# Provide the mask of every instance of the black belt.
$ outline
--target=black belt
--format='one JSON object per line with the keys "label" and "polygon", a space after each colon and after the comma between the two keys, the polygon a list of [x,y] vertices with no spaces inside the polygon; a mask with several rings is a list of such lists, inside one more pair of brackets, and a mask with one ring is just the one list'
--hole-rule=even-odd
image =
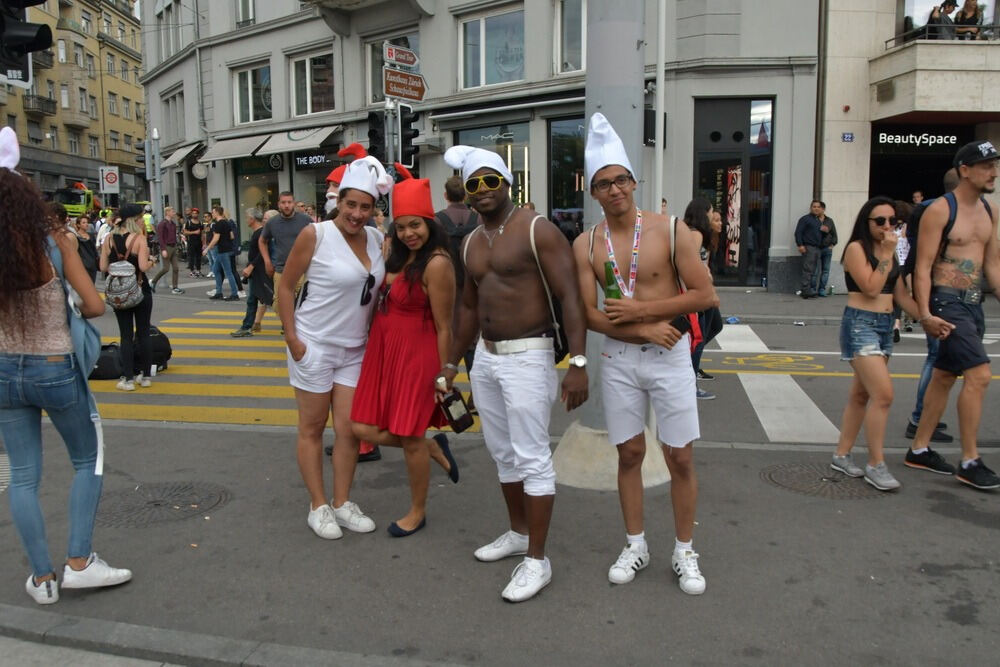
{"label": "black belt", "polygon": [[964,290],[955,288],[933,286],[930,294],[945,294],[957,297],[961,302],[971,304],[980,304],[982,300],[982,290],[978,285]]}

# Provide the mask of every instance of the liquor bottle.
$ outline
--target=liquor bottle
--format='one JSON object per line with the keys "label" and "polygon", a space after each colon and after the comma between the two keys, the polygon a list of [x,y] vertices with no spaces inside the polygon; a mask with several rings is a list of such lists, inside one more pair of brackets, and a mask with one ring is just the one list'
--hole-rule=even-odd
{"label": "liquor bottle", "polygon": [[623,295],[616,279],[612,262],[608,261],[604,262],[605,274],[605,278],[604,295],[606,299],[610,298],[621,299]]}
{"label": "liquor bottle", "polygon": [[472,416],[469,412],[466,404],[464,398],[458,390],[454,389],[442,399],[440,406],[454,433],[460,433],[466,430],[473,425],[474,421]]}

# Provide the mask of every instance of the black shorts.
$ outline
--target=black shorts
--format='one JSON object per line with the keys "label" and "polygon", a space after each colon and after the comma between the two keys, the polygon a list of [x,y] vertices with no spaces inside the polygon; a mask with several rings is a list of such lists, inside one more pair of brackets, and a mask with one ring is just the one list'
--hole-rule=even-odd
{"label": "black shorts", "polygon": [[938,356],[934,367],[955,375],[960,375],[963,371],[989,362],[983,343],[985,331],[985,321],[981,304],[971,304],[963,302],[955,295],[932,292],[930,299],[930,312],[955,325],[955,329],[940,344]]}

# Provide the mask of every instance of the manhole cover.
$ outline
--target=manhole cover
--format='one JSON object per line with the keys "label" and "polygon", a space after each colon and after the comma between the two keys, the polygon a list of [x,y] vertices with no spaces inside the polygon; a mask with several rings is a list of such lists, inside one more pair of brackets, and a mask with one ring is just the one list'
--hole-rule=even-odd
{"label": "manhole cover", "polygon": [[156,523],[203,516],[210,511],[225,505],[230,499],[230,491],[216,484],[199,482],[142,483],[135,488],[107,493],[102,496],[96,522],[104,526],[115,527],[143,527]]}
{"label": "manhole cover", "polygon": [[883,497],[885,493],[875,489],[860,478],[851,478],[832,470],[828,464],[805,464],[794,463],[774,465],[763,469],[760,474],[762,480],[777,487],[806,495],[835,499],[867,499]]}

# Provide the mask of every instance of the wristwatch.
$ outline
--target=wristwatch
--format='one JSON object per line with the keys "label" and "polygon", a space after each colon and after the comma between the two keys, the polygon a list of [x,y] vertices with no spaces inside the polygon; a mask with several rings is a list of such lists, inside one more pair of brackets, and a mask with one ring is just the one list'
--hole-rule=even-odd
{"label": "wristwatch", "polygon": [[575,355],[568,358],[568,363],[572,366],[580,368],[585,368],[587,364],[587,358],[583,355]]}

